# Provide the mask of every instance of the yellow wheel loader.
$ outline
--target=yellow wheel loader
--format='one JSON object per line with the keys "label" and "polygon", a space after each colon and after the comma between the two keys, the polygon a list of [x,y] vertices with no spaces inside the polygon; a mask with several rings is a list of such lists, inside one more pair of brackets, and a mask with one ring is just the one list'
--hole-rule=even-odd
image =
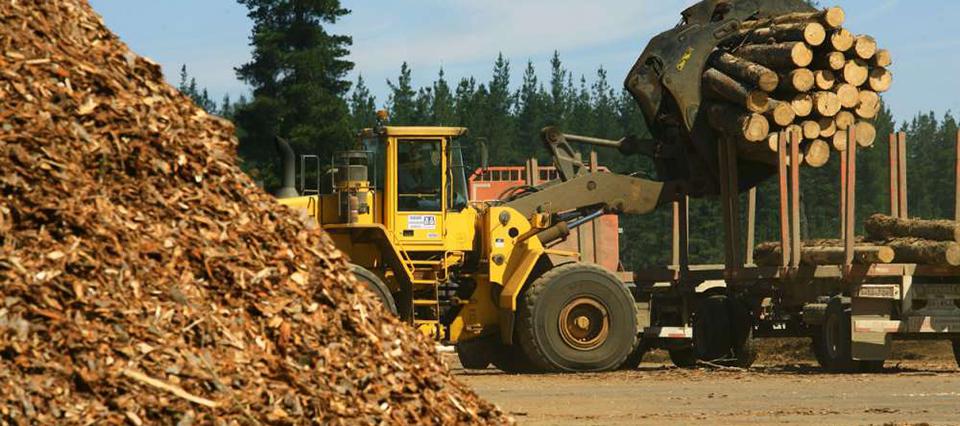
{"label": "yellow wheel loader", "polygon": [[[307,211],[333,239],[338,248],[350,257],[357,278],[378,296],[386,308],[427,335],[445,343],[456,344],[462,363],[469,368],[482,368],[492,363],[506,371],[595,371],[615,369],[636,349],[639,329],[634,298],[624,283],[601,266],[579,262],[577,253],[550,249],[573,229],[607,212],[646,213],[672,198],[661,200],[666,184],[610,173],[590,172],[566,139],[616,147],[620,142],[564,135],[552,129],[545,130],[544,139],[557,159],[560,181],[513,193],[511,199],[494,202],[468,202],[467,183],[459,138],[467,132],[463,127],[382,127],[361,132],[355,150],[337,153],[331,170],[332,190],[327,194],[282,198],[281,203]],[[285,157],[287,181],[292,179],[293,152],[279,139]],[[281,192],[290,196],[296,190],[286,187]]]}

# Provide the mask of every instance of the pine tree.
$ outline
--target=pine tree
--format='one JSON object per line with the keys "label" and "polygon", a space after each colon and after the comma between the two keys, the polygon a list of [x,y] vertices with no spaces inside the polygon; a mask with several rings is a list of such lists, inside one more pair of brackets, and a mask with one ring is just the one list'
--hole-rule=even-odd
{"label": "pine tree", "polygon": [[515,163],[521,160],[514,143],[513,122],[510,116],[514,103],[514,98],[510,88],[510,66],[509,61],[505,59],[501,53],[494,64],[493,75],[488,87],[489,93],[485,100],[485,106],[483,114],[485,127],[481,129],[481,134],[489,139],[491,158],[506,163]]}
{"label": "pine tree", "polygon": [[417,92],[413,89],[411,71],[407,63],[403,62],[400,73],[396,83],[386,80],[391,92],[388,101],[388,108],[390,112],[390,123],[394,125],[411,125],[416,123],[416,106],[415,104]]}
{"label": "pine tree", "polygon": [[533,62],[528,60],[527,65],[520,88],[515,96],[517,100],[517,109],[516,113],[517,121],[517,138],[519,154],[525,157],[537,156],[542,157],[544,153],[539,142],[541,129],[546,126],[546,106],[544,94],[538,80]]}
{"label": "pine tree", "polygon": [[349,104],[351,115],[351,131],[356,132],[366,128],[370,128],[376,125],[377,118],[376,113],[376,101],[374,96],[370,93],[369,89],[366,85],[362,75],[358,75],[357,81],[353,89],[350,97]]}
{"label": "pine tree", "polygon": [[551,105],[549,107],[548,123],[555,126],[562,126],[567,110],[564,83],[567,78],[568,73],[562,66],[558,51],[554,51],[553,57],[551,59],[550,100]]}
{"label": "pine tree", "polygon": [[237,68],[237,76],[253,88],[253,100],[238,109],[235,121],[247,132],[240,140],[240,153],[247,161],[269,165],[275,157],[273,140],[276,135],[288,138],[298,153],[315,153],[327,159],[334,151],[347,145],[350,140],[350,117],[345,97],[352,84],[344,79],[354,64],[346,59],[352,41],[350,37],[328,33],[326,26],[334,24],[350,12],[341,6],[339,0],[237,0],[248,9],[248,16],[254,23],[251,39],[253,60]]}
{"label": "pine tree", "polygon": [[457,124],[455,109],[455,101],[454,96],[448,83],[445,78],[444,68],[440,68],[437,79],[432,86],[433,96],[429,120],[431,124],[449,126]]}

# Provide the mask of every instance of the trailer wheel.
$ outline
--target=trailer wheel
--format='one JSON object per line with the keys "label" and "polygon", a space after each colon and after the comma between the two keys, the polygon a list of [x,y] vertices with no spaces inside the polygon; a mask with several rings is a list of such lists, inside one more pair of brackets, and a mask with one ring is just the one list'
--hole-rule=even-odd
{"label": "trailer wheel", "polygon": [[834,297],[828,303],[823,324],[819,332],[814,334],[814,346],[817,359],[821,366],[829,372],[852,372],[856,370],[857,364],[851,357],[851,319],[850,308],[844,305],[840,297]]}
{"label": "trailer wheel", "polygon": [[372,292],[376,295],[378,300],[382,303],[386,310],[396,316],[398,315],[398,310],[395,302],[388,288],[378,276],[369,270],[358,265],[350,264],[351,270],[358,281],[362,283]]}
{"label": "trailer wheel", "polygon": [[622,365],[635,348],[638,330],[634,300],[624,284],[612,274],[599,266],[579,263],[570,263],[552,269],[531,283],[520,301],[517,324],[517,335],[519,345],[537,368],[544,371],[602,371],[613,370]]}
{"label": "trailer wheel", "polygon": [[754,321],[748,305],[743,300],[736,298],[728,299],[730,311],[732,328],[731,339],[734,358],[728,365],[743,368],[748,368],[753,365],[757,357],[756,341],[753,337]]}
{"label": "trailer wheel", "polygon": [[683,368],[694,368],[697,364],[697,354],[695,350],[692,346],[682,348],[672,349],[668,351],[671,361],[676,367]]}
{"label": "trailer wheel", "polygon": [[731,319],[730,310],[728,304],[728,298],[724,295],[711,295],[703,299],[695,313],[693,332],[693,346],[699,359],[704,361],[713,362],[730,359],[732,346]]}

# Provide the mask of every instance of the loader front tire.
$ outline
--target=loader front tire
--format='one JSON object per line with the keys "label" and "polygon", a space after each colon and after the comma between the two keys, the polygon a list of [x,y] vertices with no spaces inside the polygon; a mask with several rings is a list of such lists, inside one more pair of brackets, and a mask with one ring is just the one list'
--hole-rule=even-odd
{"label": "loader front tire", "polygon": [[377,298],[382,304],[386,310],[395,316],[399,314],[393,297],[388,288],[378,276],[369,270],[361,266],[351,264],[350,267],[357,281],[365,285]]}
{"label": "loader front tire", "polygon": [[518,307],[517,334],[518,344],[536,368],[541,371],[581,372],[614,370],[623,364],[636,347],[637,331],[636,309],[633,298],[624,284],[612,274],[599,266],[579,263],[571,263],[551,269],[533,282],[522,296]]}

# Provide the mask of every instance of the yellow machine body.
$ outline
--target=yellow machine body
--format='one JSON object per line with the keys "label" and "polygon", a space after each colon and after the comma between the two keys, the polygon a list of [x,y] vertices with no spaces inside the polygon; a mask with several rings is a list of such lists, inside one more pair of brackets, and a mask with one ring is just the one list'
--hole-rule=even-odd
{"label": "yellow machine body", "polygon": [[[396,303],[399,316],[432,338],[451,343],[455,343],[498,333],[504,342],[510,343],[518,296],[540,262],[550,262],[540,239],[528,237],[532,228],[550,226],[539,217],[528,218],[508,207],[468,202],[465,172],[456,138],[465,134],[467,129],[456,127],[386,127],[362,131],[354,156],[333,165],[333,193],[282,199],[281,204],[304,210],[328,232],[338,248],[349,256],[352,262],[374,273],[388,288]],[[454,291],[443,300],[450,304],[441,309],[441,291]]]}

